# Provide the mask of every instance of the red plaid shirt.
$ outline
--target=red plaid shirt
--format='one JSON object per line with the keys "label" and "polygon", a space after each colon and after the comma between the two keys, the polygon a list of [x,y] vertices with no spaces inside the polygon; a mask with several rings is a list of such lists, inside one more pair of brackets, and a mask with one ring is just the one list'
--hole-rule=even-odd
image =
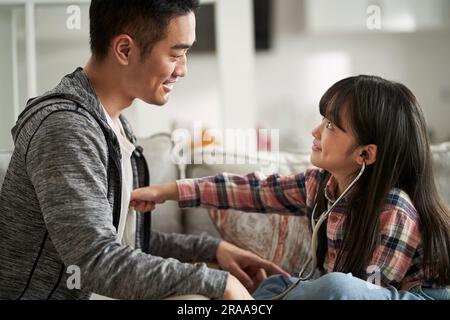
{"label": "red plaid shirt", "polygon": [[[284,213],[289,212],[294,215],[305,215],[313,206],[324,171],[312,169],[296,175],[282,177],[277,174],[265,177],[262,173],[254,173],[244,176],[229,174],[222,174],[217,176],[191,180],[181,180],[177,182],[180,207],[195,207],[199,206],[223,209],[233,209],[250,212],[271,213]],[[433,283],[425,279],[423,267],[423,249],[420,232],[419,216],[408,195],[400,189],[393,189],[387,196],[384,207],[380,216],[380,225],[379,246],[374,252],[364,280],[386,287],[392,286],[398,289],[407,290],[419,284],[425,286],[434,287]],[[330,273],[334,268],[335,262],[343,240],[343,228],[345,219],[346,199],[345,196],[328,216],[327,225],[328,250],[323,269]],[[330,205],[335,201],[336,181],[332,176],[325,187],[325,193]]]}

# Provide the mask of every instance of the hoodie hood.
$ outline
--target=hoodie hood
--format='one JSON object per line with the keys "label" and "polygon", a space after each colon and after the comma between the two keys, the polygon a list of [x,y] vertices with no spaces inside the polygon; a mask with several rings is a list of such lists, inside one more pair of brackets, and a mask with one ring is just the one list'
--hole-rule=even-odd
{"label": "hoodie hood", "polygon": [[80,66],[72,73],[64,77],[61,81],[58,86],[39,97],[28,100],[25,110],[20,114],[15,126],[11,130],[14,142],[15,141],[21,129],[31,117],[44,108],[57,103],[64,103],[77,104],[88,112],[98,121],[103,124],[108,128],[106,117],[102,108],[99,100],[90,82],[82,68]]}

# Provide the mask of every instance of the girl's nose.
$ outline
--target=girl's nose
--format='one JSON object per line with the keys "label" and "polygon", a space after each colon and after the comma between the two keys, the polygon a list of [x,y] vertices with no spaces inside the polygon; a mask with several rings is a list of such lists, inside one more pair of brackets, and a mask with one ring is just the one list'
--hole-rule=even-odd
{"label": "girl's nose", "polygon": [[313,129],[312,134],[313,137],[317,139],[320,139],[320,129],[321,125],[320,125],[318,126],[317,126]]}

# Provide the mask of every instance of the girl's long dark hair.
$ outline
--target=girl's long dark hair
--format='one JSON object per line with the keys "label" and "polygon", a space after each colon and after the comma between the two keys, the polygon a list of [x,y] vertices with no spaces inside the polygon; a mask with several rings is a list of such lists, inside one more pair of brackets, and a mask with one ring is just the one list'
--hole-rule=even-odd
{"label": "girl's long dark hair", "polygon": [[[384,206],[387,195],[392,188],[399,188],[406,192],[411,199],[419,215],[423,249],[425,277],[441,285],[450,285],[450,215],[449,210],[438,192],[433,172],[429,138],[423,113],[413,93],[404,85],[372,76],[358,76],[341,80],[330,88],[320,100],[320,113],[342,128],[342,114],[345,107],[347,117],[358,145],[377,144],[377,155],[375,163],[367,167],[366,171],[349,195],[349,205],[346,218],[343,243],[336,260],[334,271],[352,273],[357,276],[364,276],[373,254],[379,243],[379,216]],[[325,223],[320,230],[317,254],[319,267],[323,266],[327,248],[326,229]],[[330,175],[328,172],[322,182],[317,200],[318,212],[327,210],[327,202],[323,190]]]}

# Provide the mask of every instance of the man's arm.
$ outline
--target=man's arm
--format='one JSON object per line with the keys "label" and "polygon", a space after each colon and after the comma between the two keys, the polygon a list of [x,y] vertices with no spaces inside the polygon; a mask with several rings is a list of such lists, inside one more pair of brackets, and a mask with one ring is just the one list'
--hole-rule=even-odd
{"label": "man's arm", "polygon": [[200,235],[189,235],[170,233],[152,232],[150,247],[150,253],[153,255],[168,258],[174,258],[184,262],[214,262],[216,259],[216,254],[218,246],[221,240],[204,234]]}
{"label": "man's arm", "polygon": [[203,234],[199,236],[176,234],[166,234],[157,232],[152,234],[152,241],[151,253],[160,256],[169,258],[173,257],[185,262],[216,262],[221,269],[229,272],[234,276],[252,293],[268,275],[280,274],[289,275],[286,272],[274,263],[262,258],[247,250],[244,250],[228,242]]}
{"label": "man's arm", "polygon": [[208,269],[204,264],[200,265],[183,264],[176,260],[151,256],[116,243],[116,231],[112,223],[112,211],[107,196],[107,154],[102,131],[94,121],[74,112],[58,112],[48,117],[42,124],[31,141],[27,155],[27,171],[35,188],[45,222],[51,239],[65,266],[76,265],[81,269],[82,290],[120,299],[159,299],[173,295],[198,294],[214,298],[222,298],[227,283],[228,273],[221,271]]}

